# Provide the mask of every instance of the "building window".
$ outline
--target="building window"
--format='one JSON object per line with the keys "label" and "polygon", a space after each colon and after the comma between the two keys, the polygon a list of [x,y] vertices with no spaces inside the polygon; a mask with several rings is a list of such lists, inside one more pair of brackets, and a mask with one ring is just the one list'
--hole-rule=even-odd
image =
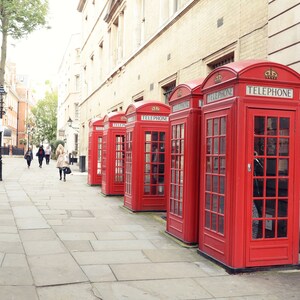
{"label": "building window", "polygon": [[80,104],[76,103],[74,105],[74,109],[75,115],[74,113],[75,120],[79,120],[79,105]]}
{"label": "building window", "polygon": [[217,68],[218,67],[225,65],[229,63],[234,62],[234,53],[230,53],[208,64],[208,66],[211,71]]}
{"label": "building window", "polygon": [[176,81],[173,81],[163,86],[162,87],[164,98],[164,103],[168,104],[168,100],[169,96],[173,90],[176,86]]}
{"label": "building window", "polygon": [[75,89],[77,93],[80,89],[80,75],[78,74],[76,75],[75,76]]}

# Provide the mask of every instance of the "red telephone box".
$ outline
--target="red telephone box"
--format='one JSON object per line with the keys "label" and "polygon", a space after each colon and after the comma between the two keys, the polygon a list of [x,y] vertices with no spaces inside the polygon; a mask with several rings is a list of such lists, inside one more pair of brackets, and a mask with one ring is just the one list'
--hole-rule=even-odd
{"label": "red telephone box", "polygon": [[299,105],[300,75],[290,68],[273,62],[249,60],[229,64],[216,69],[205,79],[202,90],[204,98],[201,145],[203,145],[201,175],[200,205],[199,252],[217,260],[233,273],[253,267],[284,265],[297,265],[299,248],[299,186],[298,181],[300,168],[299,151],[300,132]]}
{"label": "red telephone box", "polygon": [[169,120],[170,106],[156,101],[142,101],[129,105],[126,111],[127,122],[126,127],[126,177],[124,201],[124,206],[133,211],[166,211],[166,182],[168,182],[168,176],[169,164],[168,160],[169,150]]}
{"label": "red telephone box", "polygon": [[102,154],[102,149],[103,127],[103,119],[97,119],[95,120],[91,120],[89,124],[89,137],[88,160],[88,184],[93,185],[101,185],[102,179],[102,170],[101,166]]}
{"label": "red telephone box", "polygon": [[169,98],[169,103],[171,108],[170,121],[171,157],[171,171],[168,192],[167,227],[167,232],[179,239],[188,244],[195,244],[198,242],[199,190],[199,182],[200,168],[199,164],[200,160],[199,154],[200,150],[200,124],[202,100],[203,100],[201,86],[204,79],[200,79],[184,84],[180,84],[175,88]]}
{"label": "red telephone box", "polygon": [[124,165],[125,161],[125,128],[126,118],[124,112],[112,112],[105,116],[103,121],[104,125],[102,147],[102,193],[106,195],[124,195],[124,181],[125,173],[124,175],[125,167]]}

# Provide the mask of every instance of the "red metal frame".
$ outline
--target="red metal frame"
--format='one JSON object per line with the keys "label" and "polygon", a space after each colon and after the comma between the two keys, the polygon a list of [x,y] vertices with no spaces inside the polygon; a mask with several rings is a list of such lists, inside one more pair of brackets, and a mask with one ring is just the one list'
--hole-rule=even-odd
{"label": "red metal frame", "polygon": [[124,201],[124,206],[133,211],[166,211],[166,184],[169,179],[169,163],[168,158],[169,152],[169,117],[170,109],[168,105],[155,101],[142,101],[129,105],[126,111],[127,122],[126,127],[126,177]]}
{"label": "red metal frame", "polygon": [[124,195],[125,162],[125,126],[126,120],[124,112],[112,112],[105,116],[103,121],[104,125],[102,145],[102,193],[106,195]]}
{"label": "red metal frame", "polygon": [[101,165],[102,161],[102,149],[103,127],[103,119],[97,119],[95,120],[91,120],[89,126],[89,137],[88,160],[88,184],[93,185],[101,185],[102,181],[102,169]]}
{"label": "red metal frame", "polygon": [[[250,60],[228,64],[213,71],[205,80],[203,86],[204,104],[203,109],[202,140],[203,150],[201,156],[204,163],[201,169],[200,213],[199,232],[199,252],[211,257],[232,271],[236,271],[256,267],[282,265],[297,265],[299,248],[299,185],[295,182],[299,175],[299,156],[294,153],[299,147],[300,120],[299,107],[300,74],[287,67],[273,62]],[[259,176],[255,170],[258,159],[263,162],[263,171]],[[268,122],[273,122],[274,130],[281,130],[282,134],[271,132]],[[275,154],[267,154],[267,144],[273,146]],[[288,155],[282,152],[283,143],[288,144],[289,150]],[[256,147],[259,143],[263,146],[261,152],[256,152]],[[261,134],[257,129],[259,122],[266,125],[260,127]]]}
{"label": "red metal frame", "polygon": [[199,186],[200,158],[199,154],[200,150],[200,128],[202,100],[203,100],[201,88],[203,79],[199,79],[194,81],[178,85],[170,95],[169,102],[171,108],[170,121],[171,154],[170,169],[170,182],[168,190],[167,229],[168,233],[188,244],[197,244],[198,240],[199,200]]}

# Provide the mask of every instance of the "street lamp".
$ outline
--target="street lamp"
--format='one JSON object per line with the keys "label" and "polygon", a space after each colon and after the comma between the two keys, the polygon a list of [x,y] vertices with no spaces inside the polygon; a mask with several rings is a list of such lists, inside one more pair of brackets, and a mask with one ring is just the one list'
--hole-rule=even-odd
{"label": "street lamp", "polygon": [[28,145],[28,149],[29,151],[30,141],[30,133],[32,137],[35,131],[35,129],[33,128],[31,128],[30,124],[27,124],[27,131],[28,139],[27,137]]}
{"label": "street lamp", "polygon": [[69,127],[73,129],[78,132],[79,132],[79,128],[77,127],[73,127],[72,125],[73,121],[70,116],[67,122]]}
{"label": "street lamp", "polygon": [[3,133],[2,118],[4,113],[3,109],[4,105],[4,97],[7,93],[4,89],[4,87],[2,86],[0,86],[0,181],[2,181],[2,131]]}

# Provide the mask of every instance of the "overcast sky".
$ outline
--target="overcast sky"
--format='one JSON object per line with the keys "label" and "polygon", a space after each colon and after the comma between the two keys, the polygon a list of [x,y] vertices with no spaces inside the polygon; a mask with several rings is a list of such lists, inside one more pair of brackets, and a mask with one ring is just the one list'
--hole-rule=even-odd
{"label": "overcast sky", "polygon": [[17,73],[19,74],[30,75],[31,78],[36,81],[44,81],[48,79],[51,80],[57,72],[70,38],[71,34],[80,32],[81,20],[81,15],[77,10],[79,0],[49,0],[49,6],[50,10],[49,15],[51,29],[44,29],[36,31],[31,34],[26,38],[16,41],[10,41],[8,52],[9,59],[16,63]]}

